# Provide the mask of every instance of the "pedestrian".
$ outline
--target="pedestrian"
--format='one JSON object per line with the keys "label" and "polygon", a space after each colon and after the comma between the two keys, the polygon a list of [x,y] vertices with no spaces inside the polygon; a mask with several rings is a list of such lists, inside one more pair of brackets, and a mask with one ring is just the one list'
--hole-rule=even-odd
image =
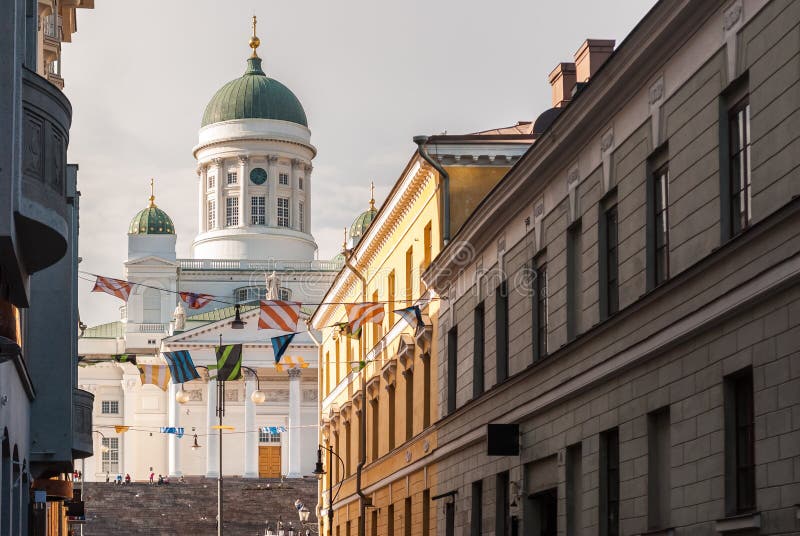
{"label": "pedestrian", "polygon": [[119,473],[116,478],[116,484],[118,485],[122,485],[123,478],[121,474],[122,473]]}
{"label": "pedestrian", "polygon": [[125,480],[125,484],[129,485],[131,482],[131,478],[129,473],[126,473]]}
{"label": "pedestrian", "polygon": [[152,467],[149,476],[149,485],[153,485],[154,483],[154,478],[155,474],[152,470]]}
{"label": "pedestrian", "polygon": [[161,486],[162,485],[164,484],[164,479],[162,475],[160,474],[159,473],[158,478],[157,485]]}
{"label": "pedestrian", "polygon": [[110,476],[108,472],[106,474],[105,482],[108,483],[110,482]]}

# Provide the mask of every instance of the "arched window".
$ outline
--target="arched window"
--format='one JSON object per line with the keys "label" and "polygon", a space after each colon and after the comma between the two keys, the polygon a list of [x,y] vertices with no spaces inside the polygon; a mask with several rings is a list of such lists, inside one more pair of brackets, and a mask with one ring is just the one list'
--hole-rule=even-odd
{"label": "arched window", "polygon": [[159,290],[151,288],[146,288],[143,293],[143,323],[157,323],[161,322],[161,298]]}

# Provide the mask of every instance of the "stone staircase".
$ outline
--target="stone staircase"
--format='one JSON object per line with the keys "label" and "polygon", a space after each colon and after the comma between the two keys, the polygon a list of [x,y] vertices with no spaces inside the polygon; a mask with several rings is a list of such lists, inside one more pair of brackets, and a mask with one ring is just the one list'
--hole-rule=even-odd
{"label": "stone staircase", "polygon": [[[115,534],[165,536],[216,536],[217,480],[191,476],[184,484],[173,483],[161,486],[152,486],[140,481],[128,485],[88,482],[83,495],[86,512],[86,522],[82,529],[85,536],[106,536]],[[245,479],[234,477],[225,477],[223,491],[223,502],[224,533],[230,535],[264,535],[267,519],[274,531],[277,520],[282,519],[287,529],[290,521],[299,536],[299,516],[293,504],[299,497],[310,511],[309,522],[316,523],[315,510],[317,502],[317,480],[312,478],[286,480],[282,485],[280,479]]]}

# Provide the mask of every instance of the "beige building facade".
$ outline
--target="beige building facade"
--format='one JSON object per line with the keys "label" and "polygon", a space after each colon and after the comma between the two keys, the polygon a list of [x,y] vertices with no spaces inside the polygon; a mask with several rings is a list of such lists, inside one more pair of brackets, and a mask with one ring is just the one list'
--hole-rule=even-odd
{"label": "beige building facade", "polygon": [[[436,509],[438,533],[483,535],[750,534],[793,534],[800,531],[800,420],[800,174],[797,157],[800,110],[800,3],[756,0],[727,2],[658,2],[609,58],[609,42],[589,40],[580,47],[573,63],[562,63],[549,75],[560,115],[476,210],[422,276],[440,297],[438,352],[439,420],[433,494],[445,504]],[[489,455],[494,440],[506,440],[506,455]]]}

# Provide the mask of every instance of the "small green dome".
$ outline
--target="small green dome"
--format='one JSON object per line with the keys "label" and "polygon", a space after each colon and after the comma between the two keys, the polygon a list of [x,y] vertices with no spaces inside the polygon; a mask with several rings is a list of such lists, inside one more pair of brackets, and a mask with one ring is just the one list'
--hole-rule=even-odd
{"label": "small green dome", "polygon": [[345,255],[341,252],[340,252],[331,259],[332,262],[341,263],[343,264],[345,260]]}
{"label": "small green dome", "polygon": [[368,210],[360,214],[353,223],[350,228],[350,238],[357,242],[365,233],[377,214],[377,210],[371,206]]}
{"label": "small green dome", "polygon": [[162,210],[151,203],[151,205],[137,213],[130,223],[128,235],[158,234],[175,234],[174,225],[170,217]]}
{"label": "small green dome", "polygon": [[299,100],[288,88],[278,81],[266,76],[261,67],[261,58],[252,57],[247,60],[248,68],[242,77],[232,80],[220,88],[208,103],[204,113],[201,126],[236,119],[248,118],[281,120],[308,126],[305,112]]}

